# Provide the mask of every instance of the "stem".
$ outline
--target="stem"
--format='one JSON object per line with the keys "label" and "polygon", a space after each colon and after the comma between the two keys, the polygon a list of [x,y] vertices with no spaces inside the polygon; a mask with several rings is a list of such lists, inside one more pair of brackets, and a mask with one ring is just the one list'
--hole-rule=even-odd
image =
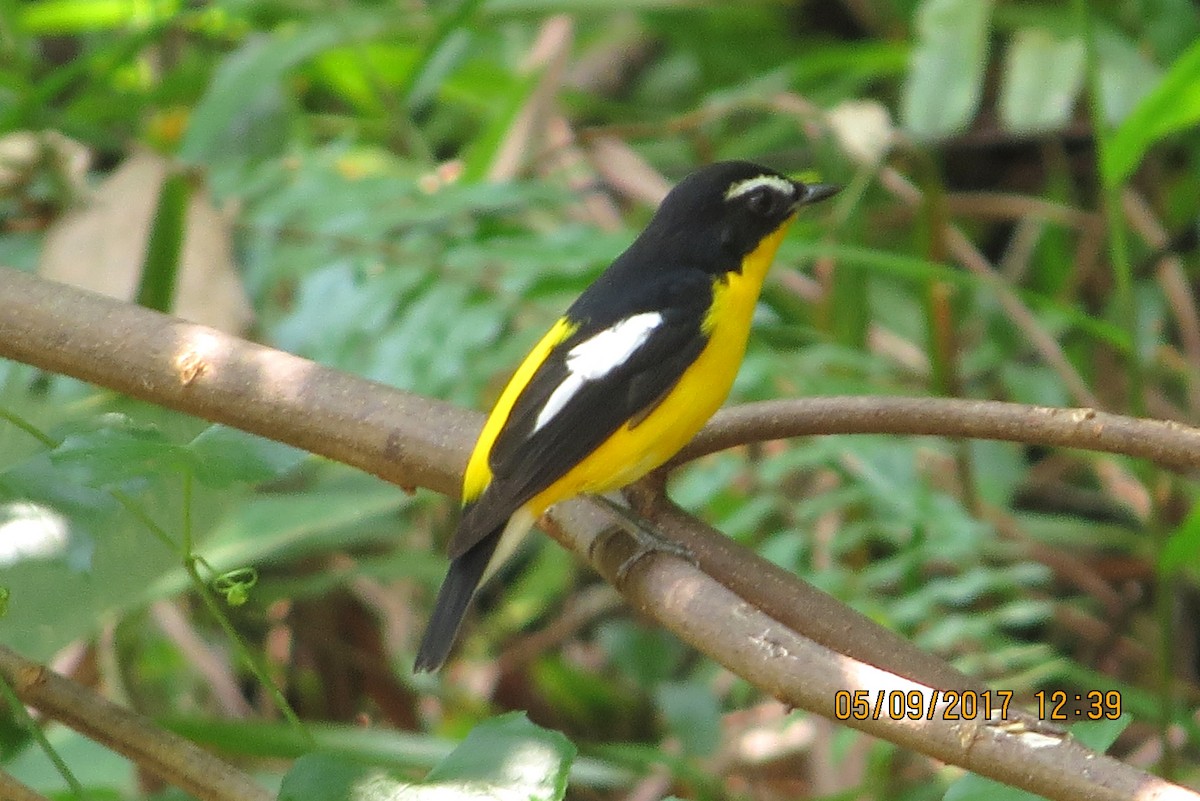
{"label": "stem", "polygon": [[49,741],[41,727],[33,720],[25,706],[5,676],[0,672],[0,694],[8,704],[12,714],[38,744],[67,784],[76,798],[85,799],[89,797],[81,784],[57,751]]}
{"label": "stem", "polygon": [[[1089,108],[1102,188],[1102,206],[1108,234],[1108,249],[1114,278],[1114,302],[1119,323],[1126,331],[1131,345],[1126,362],[1127,402],[1130,412],[1137,417],[1145,416],[1144,376],[1139,345],[1139,319],[1133,269],[1129,258],[1125,220],[1122,210],[1120,181],[1106,169],[1110,140],[1103,107],[1094,30],[1087,0],[1073,0],[1073,10],[1085,43],[1086,67],[1090,97]],[[1175,710],[1175,695],[1172,685],[1172,667],[1175,663],[1174,579],[1160,569],[1155,585],[1154,614],[1159,634],[1158,647],[1157,693],[1160,701],[1158,724],[1162,755],[1160,771],[1169,778],[1176,772],[1175,755],[1169,736]],[[1170,537],[1159,512],[1155,488],[1160,482],[1157,471],[1148,466],[1138,465],[1133,470],[1147,490],[1151,503],[1149,526],[1153,536],[1157,565]]]}

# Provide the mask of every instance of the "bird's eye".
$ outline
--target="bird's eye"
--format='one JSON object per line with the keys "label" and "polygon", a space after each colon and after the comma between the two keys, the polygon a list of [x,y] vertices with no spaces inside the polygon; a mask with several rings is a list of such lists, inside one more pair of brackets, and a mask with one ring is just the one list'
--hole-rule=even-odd
{"label": "bird's eye", "polygon": [[779,207],[779,198],[777,194],[766,187],[761,187],[747,194],[745,201],[746,206],[750,212],[758,216],[767,217],[774,215]]}

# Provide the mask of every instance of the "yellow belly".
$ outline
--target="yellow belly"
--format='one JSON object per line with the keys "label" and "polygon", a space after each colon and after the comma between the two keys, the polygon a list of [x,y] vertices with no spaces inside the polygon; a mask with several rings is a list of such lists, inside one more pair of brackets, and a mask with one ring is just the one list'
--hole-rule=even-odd
{"label": "yellow belly", "polygon": [[751,321],[765,275],[787,228],[786,224],[762,242],[756,250],[745,259],[741,273],[731,273],[714,283],[714,301],[703,327],[709,335],[708,344],[672,390],[650,414],[633,427],[624,425],[591,454],[529,502],[524,508],[536,517],[556,502],[584,493],[596,494],[618,489],[640,478],[669,459],[691,440],[725,400],[736,376],[745,352]]}

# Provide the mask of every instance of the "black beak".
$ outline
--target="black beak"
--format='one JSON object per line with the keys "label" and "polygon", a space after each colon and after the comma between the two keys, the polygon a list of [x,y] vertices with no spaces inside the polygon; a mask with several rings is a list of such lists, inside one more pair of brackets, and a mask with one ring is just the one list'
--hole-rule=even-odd
{"label": "black beak", "polygon": [[817,184],[803,184],[796,181],[796,185],[799,192],[796,206],[813,204],[829,198],[840,192],[842,188],[840,185],[819,183]]}

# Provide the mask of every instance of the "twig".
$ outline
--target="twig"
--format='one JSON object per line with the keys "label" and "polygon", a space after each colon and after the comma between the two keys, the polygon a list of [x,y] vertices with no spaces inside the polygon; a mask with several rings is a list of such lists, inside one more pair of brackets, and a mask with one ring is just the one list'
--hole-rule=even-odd
{"label": "twig", "polygon": [[205,643],[176,605],[167,601],[158,601],[150,606],[150,616],[167,637],[207,683],[223,713],[233,718],[244,718],[250,716],[252,709],[239,689],[230,664],[226,658]]}
{"label": "twig", "polygon": [[[1197,309],[1197,302],[1179,257],[1172,254],[1162,256],[1158,263],[1158,281],[1175,318],[1177,328],[1186,358],[1184,362],[1189,386],[1189,404],[1192,415],[1200,414],[1200,313]],[[1145,198],[1132,189],[1126,188],[1121,195],[1123,211],[1131,227],[1150,246],[1161,252],[1169,246],[1169,236],[1157,219]]]}
{"label": "twig", "polygon": [[[948,223],[943,232],[945,244],[954,258],[970,271],[991,281],[998,301],[1014,324],[1029,338],[1031,345],[1059,376],[1074,399],[1085,406],[1100,407],[1099,401],[1066,357],[1058,343],[1042,327],[1035,316],[974,245],[957,226]],[[899,200],[910,205],[919,205],[922,197],[920,190],[898,171],[886,166],[880,173],[880,184]]]}
{"label": "twig", "polygon": [[[404,486],[422,486],[454,494],[481,416],[368,382],[259,345],[18,272],[0,269],[0,354],[90,381],[158,404],[243,428],[351,464]],[[839,690],[865,689],[873,697],[888,690],[920,692],[927,702],[935,687],[954,688],[964,681],[951,667],[786,574],[774,579],[759,557],[742,550],[691,517],[660,503],[654,520],[668,536],[687,542],[705,563],[724,570],[720,583],[687,561],[659,555],[643,559],[618,583],[615,576],[631,549],[626,537],[605,535],[613,521],[595,502],[580,499],[558,505],[546,523],[554,537],[590,560],[636,606],[740,676],[789,704],[838,719],[834,704]],[[970,720],[870,718],[840,721],[912,749],[1054,799],[1067,799],[1190,798],[1200,797],[1052,734],[1034,733],[1038,722],[1009,711],[1020,723],[1010,728]],[[130,733],[73,704],[60,709],[64,696],[45,694],[48,682],[19,682],[29,699],[104,742],[123,745]],[[901,664],[917,682],[842,655],[806,636],[811,632],[850,653],[874,648],[882,665]],[[1063,412],[1084,435],[1065,443],[1079,446],[1090,437],[1105,441],[1084,412]],[[776,586],[771,615],[746,600],[755,587]],[[933,414],[927,433],[970,436],[970,432],[939,429]],[[153,728],[144,728],[137,735],[163,741]],[[1006,419],[1010,439],[1018,436],[1012,417]],[[1143,455],[1139,442],[1126,442],[1130,452]],[[1149,430],[1164,424],[1140,420]],[[1195,465],[1193,452],[1180,460]],[[1035,414],[1032,427],[1046,423]],[[150,725],[136,718],[134,728]],[[821,598],[825,606],[806,605]]]}
{"label": "twig", "polygon": [[1084,449],[1144,458],[1168,468],[1183,472],[1200,470],[1200,429],[1173,421],[1134,418],[1085,408],[1058,408],[982,400],[935,398],[831,396],[757,402],[721,410],[701,433],[668,464],[668,468],[713,452],[755,441],[827,434],[896,434],[975,438]]}
{"label": "twig", "polygon": [[185,739],[160,729],[150,720],[113,704],[91,691],[0,645],[0,675],[9,683],[23,702],[130,758],[161,779],[185,790],[203,801],[270,801],[273,795],[249,777]]}

